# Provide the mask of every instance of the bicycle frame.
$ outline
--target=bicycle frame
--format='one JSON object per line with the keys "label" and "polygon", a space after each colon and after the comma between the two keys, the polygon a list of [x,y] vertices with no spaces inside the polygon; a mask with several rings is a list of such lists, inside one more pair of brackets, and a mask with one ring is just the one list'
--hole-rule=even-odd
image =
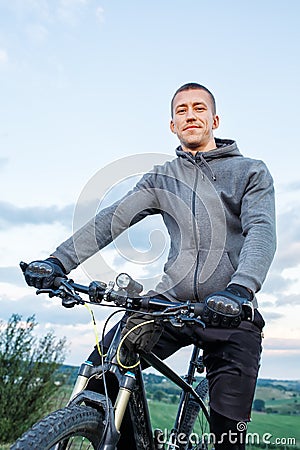
{"label": "bicycle frame", "polygon": [[[105,357],[100,354],[102,363],[97,366],[88,361],[82,364],[69,404],[74,408],[63,408],[37,423],[34,431],[34,427],[18,439],[18,447],[31,439],[30,432],[34,432],[38,443],[39,435],[43,436],[51,446],[53,441],[58,443],[54,448],[64,450],[70,437],[78,437],[87,438],[91,444],[99,450],[128,450],[163,450],[165,446],[158,431],[153,438],[150,417],[140,363],[127,366],[120,359],[121,351],[120,346],[128,337],[128,333],[141,326],[154,322],[157,317],[162,321],[170,322],[176,327],[182,327],[186,325],[195,325],[205,328],[206,324],[237,326],[243,320],[253,320],[253,304],[247,299],[237,299],[235,295],[225,295],[221,292],[207,297],[203,303],[187,301],[171,301],[164,298],[139,295],[144,287],[125,273],[120,273],[116,279],[117,290],[114,289],[115,283],[91,282],[89,286],[80,285],[64,278],[57,277],[53,283],[54,288],[37,289],[37,294],[48,293],[50,297],[61,297],[63,306],[70,308],[79,304],[109,302],[129,313],[139,311],[142,315],[146,312],[151,312],[153,319],[140,322],[121,338],[121,332],[125,322],[123,319],[114,329],[114,334]],[[138,359],[157,370],[181,389],[181,396],[175,421],[166,450],[175,450],[178,446],[194,445],[190,440],[195,422],[201,407],[206,423],[210,422],[208,413],[201,397],[207,395],[207,383],[200,382],[194,390],[192,386],[196,369],[198,364],[199,348],[194,347],[185,381],[181,377],[153,353],[145,353],[137,354],[131,351],[129,356]],[[35,261],[30,264],[20,263],[22,271],[34,279],[43,278],[45,272],[52,273],[53,267],[46,261]],[[62,428],[58,431],[54,426],[59,417],[57,413],[67,418]],[[47,438],[43,430],[44,424],[49,424],[55,433]],[[207,448],[207,434],[202,427],[201,435],[205,440],[201,448]],[[83,300],[78,293],[89,295],[89,303]],[[83,408],[77,407],[82,403],[87,405]],[[199,448],[197,441],[193,448]]]}
{"label": "bicycle frame", "polygon": [[[159,442],[153,436],[148,406],[140,363],[134,370],[125,370],[117,364],[115,354],[120,341],[121,331],[121,325],[119,324],[102,364],[98,366],[94,366],[88,361],[82,364],[69,403],[89,403],[98,408],[105,410],[107,427],[104,438],[98,450],[110,450],[115,448],[118,442],[118,450],[155,450],[159,448]],[[194,397],[202,409],[209,423],[209,417],[202,399],[193,388],[192,384],[197,367],[200,349],[195,346],[190,361],[186,381],[153,353],[140,355],[141,359],[177,385],[182,391],[174,425],[171,431],[171,436],[168,449],[175,449],[177,436],[190,394]]]}

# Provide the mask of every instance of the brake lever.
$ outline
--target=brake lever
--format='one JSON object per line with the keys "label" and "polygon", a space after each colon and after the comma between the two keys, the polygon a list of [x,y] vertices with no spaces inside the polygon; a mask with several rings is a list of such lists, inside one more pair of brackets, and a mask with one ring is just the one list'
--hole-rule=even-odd
{"label": "brake lever", "polygon": [[183,322],[178,320],[178,318],[174,317],[168,320],[165,321],[171,323],[172,326],[176,328],[181,328],[185,325],[184,324]]}
{"label": "brake lever", "polygon": [[169,321],[173,327],[180,328],[182,328],[185,324],[189,325],[190,324],[197,324],[202,328],[206,328],[206,324],[203,321],[196,317],[191,317],[183,315],[177,315],[179,316],[174,316],[174,317],[165,321]]}
{"label": "brake lever", "polygon": [[59,288],[55,290],[51,289],[38,289],[36,292],[37,295],[44,293],[48,294],[50,298],[55,297],[60,297],[62,300],[62,305],[67,308],[73,307],[77,304],[83,304],[85,303],[81,297],[77,294],[76,293],[72,286],[66,281],[62,280],[61,284]]}
{"label": "brake lever", "polygon": [[202,327],[202,328],[206,328],[206,324],[203,321],[196,317],[194,317],[182,316],[181,319],[183,323],[191,324],[195,324],[195,323]]}
{"label": "brake lever", "polygon": [[49,297],[58,296],[61,291],[59,289],[55,290],[51,289],[39,289],[36,291],[36,295],[42,294],[46,293],[44,294],[49,294]]}

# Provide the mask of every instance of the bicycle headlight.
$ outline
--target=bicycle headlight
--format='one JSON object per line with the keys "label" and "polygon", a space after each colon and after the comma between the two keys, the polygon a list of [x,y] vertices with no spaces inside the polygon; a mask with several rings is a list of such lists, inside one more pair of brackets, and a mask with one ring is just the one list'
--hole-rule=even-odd
{"label": "bicycle headlight", "polygon": [[131,278],[128,274],[124,273],[122,273],[118,275],[116,279],[116,283],[119,288],[124,289],[126,290],[129,286],[132,279]]}
{"label": "bicycle headlight", "polygon": [[116,281],[117,286],[121,289],[125,289],[128,293],[133,294],[137,294],[141,293],[143,289],[143,285],[142,285],[133,279],[126,273],[122,273],[117,276]]}

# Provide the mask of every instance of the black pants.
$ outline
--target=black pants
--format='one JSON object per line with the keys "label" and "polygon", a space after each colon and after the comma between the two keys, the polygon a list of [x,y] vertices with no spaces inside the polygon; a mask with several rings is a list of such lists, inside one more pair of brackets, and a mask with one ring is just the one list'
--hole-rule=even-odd
{"label": "black pants", "polygon": [[[230,329],[209,327],[203,329],[199,327],[186,327],[179,329],[173,327],[169,324],[165,325],[164,331],[160,340],[152,351],[163,360],[185,346],[196,344],[203,349],[204,363],[206,367],[209,384],[209,390],[211,417],[211,433],[215,434],[215,449],[245,449],[244,434],[245,423],[249,421],[260,361],[261,347],[261,332],[264,322],[259,312],[256,309],[254,323],[242,322],[239,327]],[[114,334],[116,325],[104,338],[104,347],[108,347]],[[88,359],[95,364],[100,364],[100,358],[96,348]]]}

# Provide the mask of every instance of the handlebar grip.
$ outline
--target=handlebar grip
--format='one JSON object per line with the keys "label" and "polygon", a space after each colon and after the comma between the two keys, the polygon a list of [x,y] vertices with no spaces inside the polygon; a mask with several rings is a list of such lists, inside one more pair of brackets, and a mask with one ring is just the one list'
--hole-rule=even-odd
{"label": "handlebar grip", "polygon": [[199,316],[201,316],[203,312],[205,304],[203,303],[193,303],[194,311],[193,311],[196,317]]}
{"label": "handlebar grip", "polygon": [[57,277],[56,279],[55,277],[54,283],[53,283],[56,288],[60,287],[62,283],[62,281],[66,281],[66,278],[64,277]]}
{"label": "handlebar grip", "polygon": [[25,273],[25,271],[28,266],[28,264],[23,261],[22,260],[19,264],[20,267],[23,273]]}

